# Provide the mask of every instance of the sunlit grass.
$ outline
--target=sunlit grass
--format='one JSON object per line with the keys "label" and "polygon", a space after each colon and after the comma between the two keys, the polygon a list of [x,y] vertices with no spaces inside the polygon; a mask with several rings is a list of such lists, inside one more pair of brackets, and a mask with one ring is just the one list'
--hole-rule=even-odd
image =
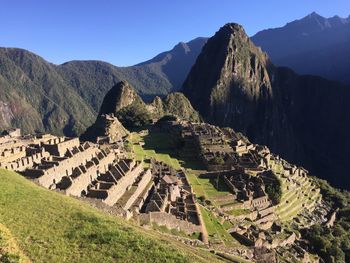
{"label": "sunlit grass", "polygon": [[66,196],[39,187],[18,174],[4,170],[0,170],[0,222],[6,226],[17,241],[20,248],[33,262],[204,262],[216,260],[208,252],[191,248],[155,233],[143,229],[135,225],[128,223],[123,219],[106,215],[82,202]]}

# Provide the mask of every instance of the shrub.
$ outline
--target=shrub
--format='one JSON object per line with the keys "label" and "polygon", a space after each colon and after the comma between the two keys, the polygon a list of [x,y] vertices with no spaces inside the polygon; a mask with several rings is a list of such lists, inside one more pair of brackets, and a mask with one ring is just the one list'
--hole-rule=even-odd
{"label": "shrub", "polygon": [[224,157],[218,156],[215,157],[209,161],[210,164],[217,165],[221,165],[225,164],[225,162],[223,158]]}
{"label": "shrub", "polygon": [[151,124],[152,120],[150,113],[148,112],[146,108],[141,105],[135,104],[129,106],[124,108],[117,113],[117,117],[123,125],[127,128],[138,128],[146,126],[150,124]]}
{"label": "shrub", "polygon": [[282,184],[280,180],[275,174],[271,174],[273,180],[266,182],[265,190],[270,199],[273,203],[275,205],[279,204],[281,200],[282,196]]}

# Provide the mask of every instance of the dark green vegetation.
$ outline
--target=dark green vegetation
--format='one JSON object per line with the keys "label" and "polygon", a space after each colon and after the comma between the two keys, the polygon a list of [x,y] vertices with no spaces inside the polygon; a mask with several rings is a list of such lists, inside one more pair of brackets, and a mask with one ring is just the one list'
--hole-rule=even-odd
{"label": "dark green vegetation", "polygon": [[335,185],[347,188],[350,184],[350,179],[346,174],[348,161],[346,157],[350,155],[350,144],[348,137],[350,130],[350,115],[343,113],[350,112],[350,88],[335,82],[312,76],[300,76],[286,68],[275,67],[264,52],[255,46],[245,33],[243,28],[236,24],[228,24],[223,27],[211,38],[207,41],[190,72],[183,86],[183,92],[189,99],[195,109],[209,122],[224,127],[231,127],[247,136],[252,142],[268,146],[272,152],[278,154],[289,161],[307,168],[311,173],[326,179]]}
{"label": "dark green vegetation", "polygon": [[350,262],[350,192],[342,192],[331,187],[326,181],[318,180],[318,181],[323,197],[335,207],[341,207],[338,213],[333,227],[329,228],[324,225],[315,225],[308,229],[304,230],[303,237],[307,239],[310,243],[310,248],[327,262]]}
{"label": "dark green vegetation", "polygon": [[269,56],[276,65],[282,66],[286,66],[301,74],[307,74],[318,75],[330,79],[344,82],[350,84],[350,75],[347,73],[350,66],[350,15],[347,19],[336,16],[329,18],[322,17],[315,12],[303,18],[289,23],[283,27],[266,30],[259,32],[251,38],[254,43],[268,53]]}
{"label": "dark green vegetation", "polygon": [[12,172],[0,170],[0,220],[8,229],[17,241],[20,248],[33,262],[155,262],[200,262],[217,261],[206,250],[194,249],[150,231],[147,231],[121,219],[105,215],[82,202],[39,187],[19,175]]}
{"label": "dark green vegetation", "polygon": [[11,127],[19,127],[26,133],[32,133],[37,130],[49,132],[57,134],[76,135],[84,131],[94,120],[101,104],[103,98],[108,90],[121,80],[128,80],[142,97],[149,100],[158,95],[165,95],[174,90],[178,90],[206,40],[202,37],[187,43],[181,43],[172,50],[161,54],[151,60],[132,67],[117,67],[101,61],[73,61],[57,66],[26,50],[10,48],[0,48],[0,130]]}
{"label": "dark green vegetation", "polygon": [[139,103],[134,103],[126,107],[117,112],[116,116],[125,127],[129,129],[138,128],[140,128],[148,125],[152,123],[152,117],[151,115],[143,105]]}
{"label": "dark green vegetation", "polygon": [[223,158],[224,157],[218,156],[215,157],[209,161],[210,164],[217,165],[223,165],[225,162]]}
{"label": "dark green vegetation", "polygon": [[265,190],[268,195],[270,199],[273,203],[274,205],[278,205],[281,201],[282,195],[282,183],[280,179],[274,174],[272,173],[273,179],[270,181],[265,182]]}
{"label": "dark green vegetation", "polygon": [[94,111],[68,83],[58,72],[56,67],[30,52],[18,49],[9,49],[1,48],[0,54],[0,129],[12,127],[18,127],[22,128],[24,132],[34,132],[35,130],[48,131],[58,134],[66,133],[68,135],[73,135],[82,132],[94,119]]}

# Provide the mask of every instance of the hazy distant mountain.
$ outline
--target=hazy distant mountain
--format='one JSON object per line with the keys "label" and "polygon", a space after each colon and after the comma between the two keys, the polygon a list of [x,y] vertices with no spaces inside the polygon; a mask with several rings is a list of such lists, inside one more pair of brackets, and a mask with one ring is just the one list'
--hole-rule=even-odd
{"label": "hazy distant mountain", "polygon": [[348,74],[350,66],[350,17],[344,18],[337,16],[329,18],[325,18],[315,13],[313,13],[301,19],[291,22],[280,28],[270,29],[259,32],[251,38],[253,42],[267,52],[274,64],[281,66],[287,66],[299,73],[306,74],[319,75],[331,79],[350,83],[350,74]]}
{"label": "hazy distant mountain", "polygon": [[206,42],[208,38],[200,37],[187,43],[181,42],[176,45],[172,50],[162,53],[158,55],[152,59],[135,66],[142,67],[151,67],[154,71],[161,72],[165,74],[171,85],[171,91],[175,91],[180,89],[183,83],[195,61],[201,51],[203,46]]}
{"label": "hazy distant mountain", "polygon": [[347,173],[348,157],[350,153],[350,142],[347,137],[350,132],[350,103],[350,87],[315,76],[301,76],[286,68],[277,67],[272,64],[268,56],[253,44],[240,25],[234,24],[227,24],[208,40],[186,80],[183,87],[183,92],[189,99],[195,109],[208,121],[214,124],[225,127],[229,126],[247,135],[249,139],[256,143],[268,145],[272,151],[293,162],[304,166],[310,170],[312,174],[326,178],[337,186],[349,187],[350,179]]}

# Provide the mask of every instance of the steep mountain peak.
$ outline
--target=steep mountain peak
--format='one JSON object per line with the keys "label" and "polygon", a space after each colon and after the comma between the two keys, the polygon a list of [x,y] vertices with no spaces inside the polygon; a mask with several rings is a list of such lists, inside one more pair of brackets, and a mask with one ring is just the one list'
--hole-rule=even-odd
{"label": "steep mountain peak", "polygon": [[311,13],[304,18],[307,18],[320,19],[324,19],[324,17],[320,15],[314,11],[314,12]]}
{"label": "steep mountain peak", "polygon": [[[204,116],[208,116],[209,120],[215,116],[221,116],[217,123],[223,124],[228,122],[227,117],[231,118],[233,115],[242,113],[237,105],[244,103],[245,100],[252,101],[264,100],[272,97],[272,92],[271,85],[267,69],[270,65],[270,63],[265,53],[264,53],[252,43],[241,25],[234,23],[228,23],[219,29],[213,37],[208,40],[186,80],[183,86],[184,93],[189,98],[195,109],[199,111]],[[226,106],[236,100],[241,100],[233,107]]]}
{"label": "steep mountain peak", "polygon": [[243,27],[239,24],[235,23],[228,23],[224,25],[224,26],[220,28],[218,32],[222,32],[231,33],[229,34],[234,33],[238,31],[243,32],[245,32]]}
{"label": "steep mountain peak", "polygon": [[116,113],[123,108],[124,108],[141,99],[132,86],[126,81],[121,81],[118,83],[109,90],[106,95],[101,106],[99,115],[106,114]]}
{"label": "steep mountain peak", "polygon": [[178,52],[178,51],[186,53],[190,52],[191,50],[187,43],[181,42],[179,42],[173,49],[174,52]]}

